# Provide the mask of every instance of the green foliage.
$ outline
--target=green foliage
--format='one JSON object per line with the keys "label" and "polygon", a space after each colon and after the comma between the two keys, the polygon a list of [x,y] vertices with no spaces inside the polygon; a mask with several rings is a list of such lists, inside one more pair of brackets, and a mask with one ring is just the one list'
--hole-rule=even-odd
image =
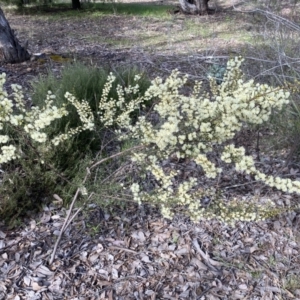
{"label": "green foliage", "polygon": [[[20,13],[30,15],[35,14],[42,15],[46,15],[50,18],[55,19],[63,17],[72,17],[76,18],[86,16],[91,17],[97,17],[105,15],[110,15],[114,14],[134,16],[162,18],[169,18],[169,11],[175,6],[168,5],[164,5],[137,3],[112,3],[108,2],[96,3],[88,2],[82,3],[82,9],[79,11],[71,8],[71,2],[67,3],[54,3],[49,0],[31,0],[29,5],[24,5],[25,3],[20,0],[10,0],[9,4],[16,5]],[[52,12],[52,16],[48,14]]]}
{"label": "green foliage", "polygon": [[216,63],[214,63],[208,70],[208,74],[207,72],[208,77],[211,77],[215,79],[216,80],[217,84],[221,84],[226,71],[226,66],[221,65]]}
{"label": "green foliage", "polygon": [[271,142],[271,145],[277,149],[280,149],[288,153],[286,159],[288,164],[294,159],[299,160],[300,156],[300,99],[298,94],[294,94],[292,97],[291,102],[285,107],[281,113],[273,113],[269,124],[269,128],[274,135],[269,138],[269,142]]}
{"label": "green foliage", "polygon": [[[93,153],[98,152],[103,142],[103,133],[104,125],[98,117],[99,109],[99,102],[102,96],[103,88],[110,72],[108,69],[93,67],[78,63],[68,66],[63,70],[61,76],[57,78],[51,73],[45,78],[40,77],[37,82],[33,83],[32,104],[38,106],[43,104],[45,94],[50,90],[56,97],[54,103],[58,108],[67,104],[68,100],[65,97],[66,92],[70,92],[77,100],[85,99],[88,103],[94,115],[95,123],[95,131],[86,131],[73,138],[71,151],[77,152],[80,157],[90,151]],[[107,100],[117,98],[116,88],[118,84],[124,87],[133,84],[135,76],[141,72],[137,68],[123,69],[119,68],[112,73],[117,77],[108,95]],[[79,125],[80,120],[77,117],[77,112],[75,107],[70,107],[68,117],[60,119],[53,123],[51,128],[47,128],[46,134],[51,137],[68,128],[72,128]],[[150,82],[144,74],[137,82],[140,88],[139,93],[143,94],[149,86]],[[133,100],[139,95],[127,95],[124,102],[128,103]],[[139,114],[139,107],[130,115],[134,118]]]}
{"label": "green foliage", "polygon": [[[10,221],[37,210],[43,205],[52,201],[52,195],[56,193],[66,202],[71,199],[78,186],[80,186],[86,174],[86,168],[91,165],[96,156],[102,157],[109,153],[113,153],[122,146],[117,142],[112,129],[117,129],[116,124],[104,125],[101,121],[101,112],[98,107],[100,98],[105,102],[115,101],[112,97],[119,97],[114,91],[125,89],[131,84],[139,82],[142,88],[139,93],[146,90],[150,83],[145,76],[137,77],[137,69],[115,71],[117,79],[111,92],[106,97],[102,97],[103,91],[109,71],[81,65],[73,65],[66,68],[60,78],[56,78],[51,74],[35,83],[32,100],[35,105],[29,110],[25,109],[21,87],[13,86],[14,92],[12,96],[17,104],[14,110],[12,101],[8,99],[5,90],[0,95],[0,123],[2,127],[1,144],[10,144],[1,147],[0,159],[3,164],[2,183],[0,187],[0,217]],[[131,104],[140,95],[127,93],[123,100],[126,106]],[[130,122],[134,122],[139,112],[139,105],[134,107],[129,114]],[[93,176],[95,189],[99,181],[108,176],[104,171],[99,177],[99,172]],[[70,91],[80,99],[87,99],[79,101],[66,91]],[[115,113],[115,118],[123,112],[119,108]],[[108,173],[113,171],[116,167],[109,165]],[[2,75],[1,82],[3,85],[6,77]],[[53,90],[56,95],[50,93],[49,89]],[[93,192],[93,186],[88,190]]]}
{"label": "green foliage", "polygon": [[[82,160],[77,166],[73,166],[65,172],[61,172],[61,170],[56,168],[57,160],[59,151],[56,151],[47,159],[48,163],[42,163],[37,157],[37,152],[33,149],[27,149],[21,160],[11,162],[3,168],[4,171],[0,188],[1,197],[0,200],[0,213],[1,219],[12,225],[20,218],[27,217],[31,217],[41,209],[43,205],[47,205],[53,201],[53,195],[58,194],[67,203],[73,196],[78,186],[82,181],[87,167],[90,162],[88,159]],[[70,151],[71,158],[75,160]]]}

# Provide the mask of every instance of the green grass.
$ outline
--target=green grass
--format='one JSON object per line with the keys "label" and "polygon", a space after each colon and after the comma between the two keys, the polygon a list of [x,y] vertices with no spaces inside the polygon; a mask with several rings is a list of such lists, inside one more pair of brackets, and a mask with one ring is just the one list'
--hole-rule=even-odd
{"label": "green grass", "polygon": [[300,276],[297,274],[290,274],[285,278],[284,283],[284,288],[292,292],[294,292],[298,289],[300,289]]}
{"label": "green grass", "polygon": [[145,4],[141,3],[99,3],[95,4],[92,4],[92,7],[86,9],[94,13],[96,16],[99,11],[102,14],[111,14],[128,15],[146,17],[165,17],[169,15],[169,10],[175,7],[168,5]]}
{"label": "green grass", "polygon": [[170,12],[175,7],[171,5],[152,4],[138,3],[82,3],[82,10],[73,10],[70,3],[60,3],[59,4],[39,5],[30,5],[17,8],[17,12],[28,15],[43,15],[48,17],[51,19],[59,19],[65,17],[79,18],[84,17],[97,17],[107,15],[123,15],[145,17],[165,18],[169,18]]}

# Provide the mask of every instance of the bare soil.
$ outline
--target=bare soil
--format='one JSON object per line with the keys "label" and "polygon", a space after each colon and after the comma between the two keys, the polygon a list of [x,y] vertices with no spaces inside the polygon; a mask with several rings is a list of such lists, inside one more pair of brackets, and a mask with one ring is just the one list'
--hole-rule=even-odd
{"label": "bare soil", "polygon": [[[24,86],[38,75],[45,74],[50,70],[58,73],[62,63],[51,59],[50,55],[58,55],[100,66],[105,65],[136,65],[147,71],[150,76],[169,74],[172,69],[178,68],[183,72],[201,79],[205,78],[204,72],[207,68],[207,62],[210,57],[224,56],[227,60],[228,55],[238,55],[245,43],[234,38],[222,37],[223,33],[230,30],[235,30],[237,35],[247,24],[247,16],[243,17],[242,29],[234,23],[242,21],[239,14],[233,14],[228,4],[221,1],[216,8],[216,13],[208,16],[187,16],[180,14],[174,14],[171,8],[170,17],[166,19],[151,17],[126,16],[117,14],[97,17],[97,14],[78,13],[78,17],[72,17],[64,16],[55,18],[55,9],[50,9],[41,15],[17,15],[11,12],[6,14],[11,26],[15,31],[22,43],[28,42],[29,50],[32,54],[46,54],[47,59],[29,61],[22,64],[9,65],[4,63],[1,70],[7,73],[9,82],[18,82]],[[174,1],[170,2],[154,2],[159,4],[175,4]],[[228,23],[223,24],[227,17]],[[138,1],[144,4],[149,2]]]}

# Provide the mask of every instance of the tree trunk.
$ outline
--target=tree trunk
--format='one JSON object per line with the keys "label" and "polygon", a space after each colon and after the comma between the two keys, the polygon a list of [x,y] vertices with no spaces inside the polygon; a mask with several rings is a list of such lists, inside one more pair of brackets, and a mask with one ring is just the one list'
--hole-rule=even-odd
{"label": "tree trunk", "polygon": [[72,8],[75,9],[80,9],[81,8],[80,1],[81,0],[72,0]]}
{"label": "tree trunk", "polygon": [[8,22],[4,15],[4,14],[1,8],[0,9],[0,48],[2,52],[4,59],[5,62],[14,63],[22,62],[30,59],[30,55],[29,54],[25,48],[21,46],[18,40],[15,36],[13,31],[10,27]]}
{"label": "tree trunk", "polygon": [[208,13],[208,1],[210,0],[179,0],[179,1],[182,11],[188,14],[196,14],[203,15]]}

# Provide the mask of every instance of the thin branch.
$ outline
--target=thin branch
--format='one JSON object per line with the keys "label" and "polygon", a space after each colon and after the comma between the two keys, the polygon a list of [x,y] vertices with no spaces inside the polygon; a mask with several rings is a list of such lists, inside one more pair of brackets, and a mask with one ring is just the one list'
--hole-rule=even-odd
{"label": "thin branch", "polygon": [[214,271],[220,273],[222,272],[221,269],[218,269],[217,266],[221,266],[221,263],[210,258],[208,254],[203,252],[197,240],[198,239],[193,239],[192,244],[196,250],[200,255],[204,261],[205,261],[207,266]]}
{"label": "thin branch", "polygon": [[53,262],[57,249],[58,246],[64,232],[67,226],[65,225],[67,224],[69,219],[75,202],[79,194],[80,190],[80,188],[78,188],[70,206],[69,210],[63,225],[61,229],[60,233],[56,241],[53,251],[51,255],[51,257],[49,261],[49,265],[51,265]]}
{"label": "thin branch", "polygon": [[139,145],[125,150],[123,151],[110,156],[99,161],[94,164],[89,168],[90,170],[101,164],[106,161],[111,159],[122,155],[128,152],[130,152],[134,150],[139,150],[145,147],[144,145]]}
{"label": "thin branch", "polygon": [[300,31],[300,26],[296,23],[295,23],[272,12],[265,10],[260,9],[258,8],[251,10],[244,10],[236,8],[235,5],[233,5],[234,11],[244,13],[259,13],[263,15],[270,20],[274,22],[277,22],[287,27],[288,28],[298,31]]}
{"label": "thin branch", "polygon": [[[77,190],[71,204],[67,215],[65,219],[64,223],[62,227],[59,235],[55,244],[51,257],[49,261],[49,265],[51,265],[52,264],[60,241],[65,230],[70,224],[74,218],[79,212],[81,209],[81,208],[77,210],[71,218],[70,218],[73,208],[74,205],[78,197],[81,190],[80,188],[77,188]],[[87,179],[90,174],[90,170],[87,168],[85,177],[83,181],[83,185],[84,185]]]}
{"label": "thin branch", "polygon": [[[66,228],[70,225],[73,220],[78,214],[82,209],[83,208],[79,208],[71,217],[72,210],[81,190],[82,189],[78,188],[73,199],[66,217],[62,227],[60,231],[60,233],[57,239],[52,253],[49,262],[49,266],[53,263],[56,252],[60,241]],[[82,183],[82,185],[84,185],[87,179],[90,174],[90,170],[108,160],[122,155],[128,152],[141,149],[145,146],[141,145],[140,145],[125,150],[116,154],[110,156],[99,161],[94,164],[89,168],[86,169],[86,174],[84,179]],[[90,199],[93,194],[93,192],[89,197],[88,199]]]}

